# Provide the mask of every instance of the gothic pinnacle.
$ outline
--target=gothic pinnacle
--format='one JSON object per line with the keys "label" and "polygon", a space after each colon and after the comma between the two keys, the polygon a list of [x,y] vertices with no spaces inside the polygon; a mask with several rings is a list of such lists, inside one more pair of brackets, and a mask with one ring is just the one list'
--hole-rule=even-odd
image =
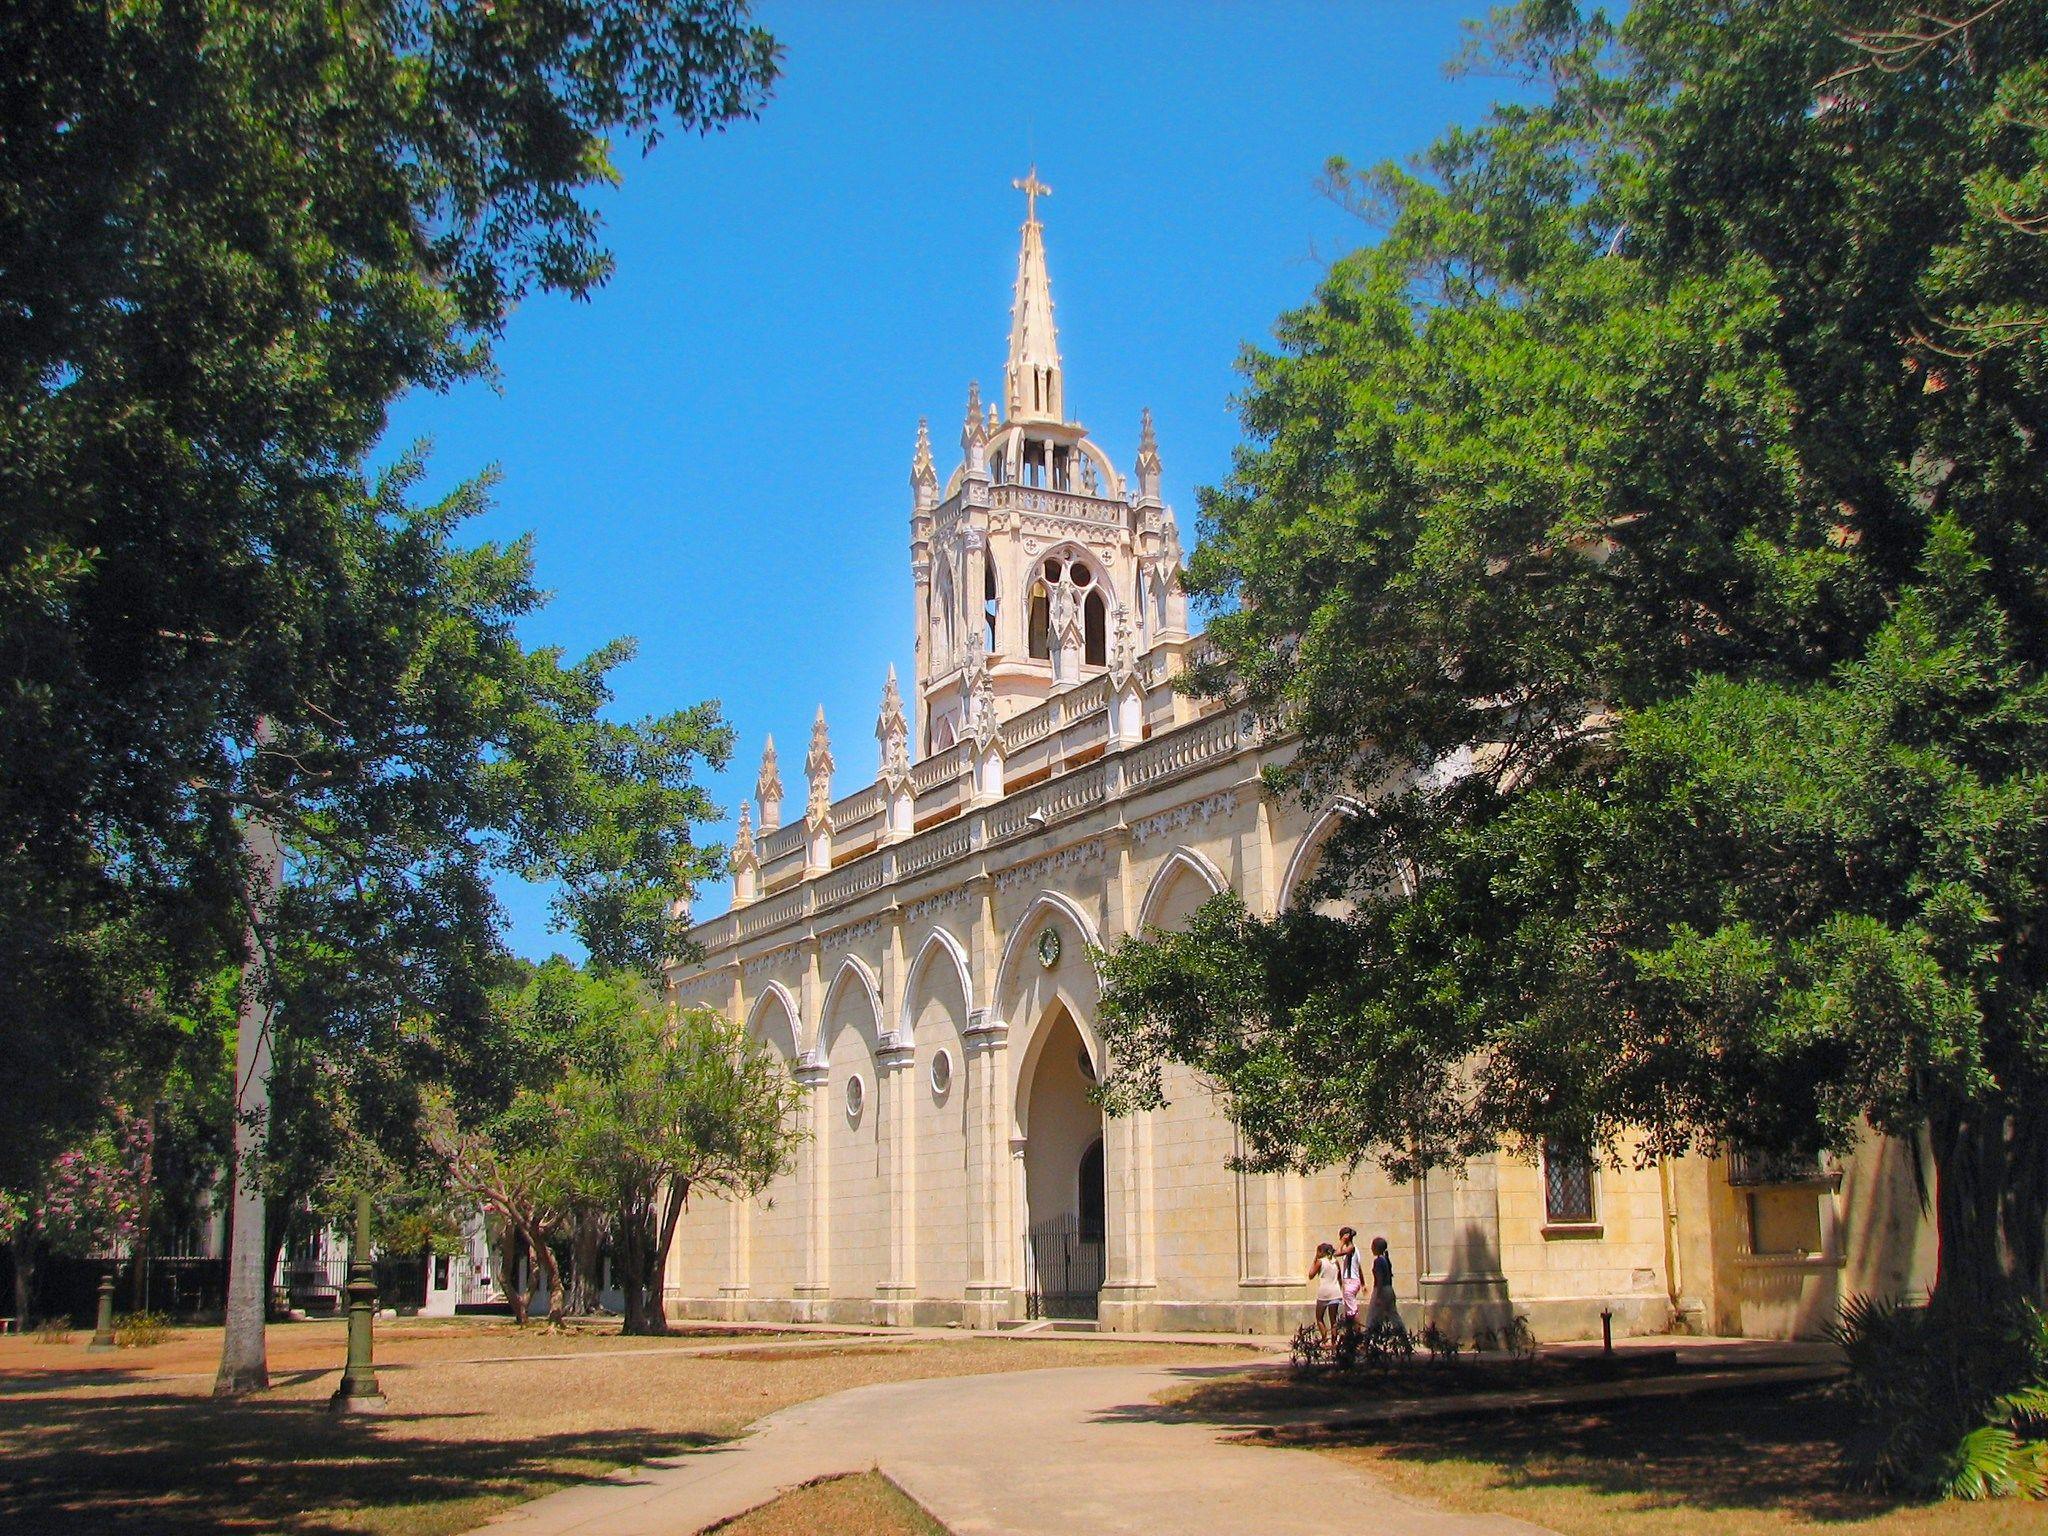
{"label": "gothic pinnacle", "polygon": [[1162,469],[1151,410],[1147,407],[1142,412],[1140,448],[1137,460],[1138,495],[1141,503],[1156,503],[1160,501]]}
{"label": "gothic pinnacle", "polygon": [[899,777],[908,772],[908,725],[894,667],[892,662],[888,667],[887,678],[877,721],[876,735],[880,748],[881,773],[886,777]]}
{"label": "gothic pinnacle", "polygon": [[982,430],[981,409],[978,381],[970,383],[963,432],[962,449],[970,448]]}
{"label": "gothic pinnacle", "polygon": [[773,737],[771,733],[765,739],[755,792],[760,808],[760,829],[763,835],[774,832],[780,826],[780,807],[783,796],[783,789]]}

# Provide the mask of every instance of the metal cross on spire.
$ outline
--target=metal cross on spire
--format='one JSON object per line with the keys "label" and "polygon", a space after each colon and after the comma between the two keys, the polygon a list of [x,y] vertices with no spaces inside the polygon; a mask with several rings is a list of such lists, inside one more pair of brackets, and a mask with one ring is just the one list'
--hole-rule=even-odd
{"label": "metal cross on spire", "polygon": [[1035,202],[1038,195],[1051,195],[1053,189],[1040,182],[1034,164],[1025,178],[1013,180],[1013,187],[1025,193],[1027,197],[1027,222],[1036,222]]}

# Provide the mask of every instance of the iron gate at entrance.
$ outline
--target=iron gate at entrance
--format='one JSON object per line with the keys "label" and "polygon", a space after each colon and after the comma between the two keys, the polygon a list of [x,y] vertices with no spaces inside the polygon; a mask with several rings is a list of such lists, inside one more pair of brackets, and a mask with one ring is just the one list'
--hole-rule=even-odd
{"label": "iron gate at entrance", "polygon": [[1098,1298],[1105,1274],[1105,1242],[1099,1233],[1084,1234],[1077,1216],[1066,1215],[1029,1228],[1026,1233],[1027,1315],[1030,1319],[1094,1319],[1097,1315]]}

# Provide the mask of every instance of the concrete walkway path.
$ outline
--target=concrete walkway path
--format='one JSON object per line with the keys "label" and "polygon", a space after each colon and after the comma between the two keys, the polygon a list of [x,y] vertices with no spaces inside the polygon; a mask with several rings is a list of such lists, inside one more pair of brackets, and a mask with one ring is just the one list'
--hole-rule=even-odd
{"label": "concrete walkway path", "polygon": [[1541,1528],[1501,1517],[1461,1514],[1417,1504],[1317,1453],[1229,1443],[1230,1428],[1174,1420],[1155,1406],[1154,1395],[1210,1375],[1244,1369],[1241,1361],[1227,1366],[1081,1367],[895,1383],[855,1389],[785,1409],[730,1445],[656,1462],[520,1506],[485,1527],[490,1536],[689,1536],[811,1479],[879,1467],[957,1536],[1124,1536],[1328,1536],[1332,1530],[1370,1530],[1378,1536],[1542,1536]]}

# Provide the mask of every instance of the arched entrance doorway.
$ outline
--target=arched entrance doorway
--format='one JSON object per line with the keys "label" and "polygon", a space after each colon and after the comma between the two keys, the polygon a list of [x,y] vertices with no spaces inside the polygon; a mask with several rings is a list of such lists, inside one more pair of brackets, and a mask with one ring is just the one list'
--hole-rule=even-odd
{"label": "arched entrance doorway", "polygon": [[1094,1319],[1105,1271],[1106,1209],[1102,1112],[1088,1097],[1095,1080],[1094,1060],[1070,1014],[1062,1004],[1046,1020],[1033,1059],[1025,1108],[1025,1249],[1027,1316]]}

